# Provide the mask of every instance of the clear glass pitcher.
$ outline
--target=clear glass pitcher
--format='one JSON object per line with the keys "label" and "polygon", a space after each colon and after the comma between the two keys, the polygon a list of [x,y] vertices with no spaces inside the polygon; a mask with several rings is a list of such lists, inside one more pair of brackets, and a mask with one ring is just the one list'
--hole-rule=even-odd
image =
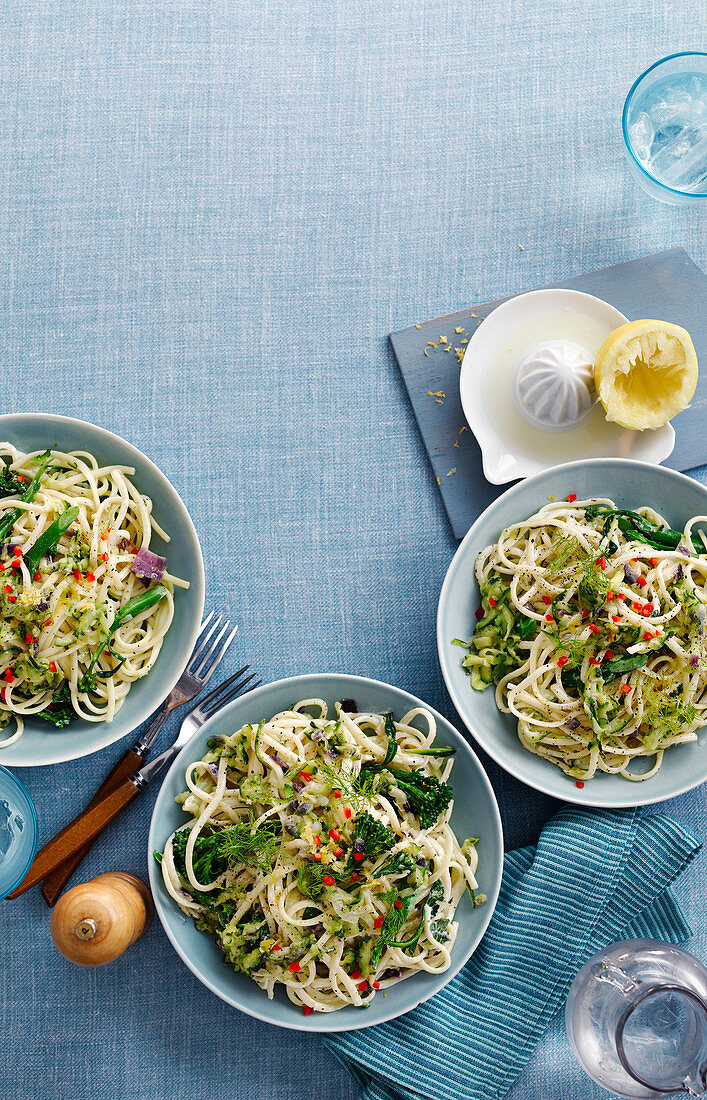
{"label": "clear glass pitcher", "polygon": [[661,941],[640,939],[613,944],[593,956],[580,970],[571,987],[566,1006],[567,1035],[577,1058],[591,1078],[606,1089],[628,1098],[664,1097],[682,1092],[697,1098],[707,1092],[707,970],[698,960],[680,948]]}

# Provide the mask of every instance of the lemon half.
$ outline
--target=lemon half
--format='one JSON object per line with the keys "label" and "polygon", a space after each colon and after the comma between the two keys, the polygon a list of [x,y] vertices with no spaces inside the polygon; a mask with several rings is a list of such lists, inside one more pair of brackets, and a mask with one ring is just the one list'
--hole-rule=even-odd
{"label": "lemon half", "polygon": [[690,335],[684,328],[667,322],[644,319],[628,323],[611,332],[597,352],[594,367],[594,380],[597,393],[606,413],[607,419],[627,428],[641,430],[659,428],[687,407],[694,393],[698,377],[698,361]]}

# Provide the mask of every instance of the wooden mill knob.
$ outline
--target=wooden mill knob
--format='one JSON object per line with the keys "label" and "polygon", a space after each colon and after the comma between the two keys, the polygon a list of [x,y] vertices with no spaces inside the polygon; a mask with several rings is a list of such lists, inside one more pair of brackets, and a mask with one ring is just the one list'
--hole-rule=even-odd
{"label": "wooden mill knob", "polygon": [[110,872],[99,876],[88,882],[74,887],[62,895],[51,915],[51,935],[58,950],[71,961],[86,966],[99,966],[115,960],[142,935],[149,923],[152,911],[151,899],[146,885],[134,876],[121,872]]}

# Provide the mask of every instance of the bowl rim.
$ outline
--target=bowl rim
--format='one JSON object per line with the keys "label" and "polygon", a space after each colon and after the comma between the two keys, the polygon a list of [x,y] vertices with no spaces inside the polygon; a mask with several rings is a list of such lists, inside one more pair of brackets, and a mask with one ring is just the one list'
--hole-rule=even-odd
{"label": "bowl rim", "polygon": [[[35,767],[48,766],[86,757],[107,747],[126,737],[145,721],[163,702],[176,683],[189,660],[195,642],[201,628],[205,598],[205,574],[202,550],[194,524],[187,508],[180,495],[163,472],[145,453],[116,433],[92,422],[69,416],[31,412],[0,414],[0,439],[11,441],[4,429],[18,431],[17,427],[10,429],[10,422],[15,426],[18,420],[27,423],[40,421],[50,430],[52,424],[89,430],[97,433],[113,445],[118,445],[141,464],[146,464],[164,492],[172,498],[175,518],[179,527],[184,528],[195,551],[196,576],[189,578],[191,589],[195,592],[199,611],[189,632],[185,636],[183,664],[171,666],[171,671],[164,670],[163,690],[151,706],[143,705],[128,730],[111,735],[97,736],[100,730],[110,731],[112,723],[96,723],[96,744],[85,750],[59,752],[41,760],[12,758],[9,767]],[[17,749],[21,743],[22,739],[16,745],[8,746]],[[120,711],[114,721],[119,722]],[[2,751],[0,747],[0,763],[2,763]]]}
{"label": "bowl rim", "polygon": [[34,858],[38,842],[38,823],[34,805],[24,785],[10,768],[0,764],[0,773],[4,773],[9,779],[10,783],[16,790],[24,801],[30,812],[30,823],[32,831],[32,841],[28,851],[28,855],[20,873],[15,881],[6,892],[1,895],[0,900],[6,898],[20,883],[24,878]]}
{"label": "bowl rim", "polygon": [[[659,803],[680,796],[704,783],[707,777],[703,775],[688,781],[666,794],[639,796],[639,791],[647,789],[641,784],[627,782],[626,795],[614,797],[610,802],[591,802],[591,783],[586,784],[580,797],[573,784],[568,784],[568,792],[560,794],[551,786],[512,769],[497,736],[490,738],[475,724],[467,703],[456,690],[451,671],[451,657],[449,640],[444,630],[442,614],[443,605],[447,602],[452,583],[451,578],[456,563],[462,556],[491,509],[526,486],[554,474],[610,463],[628,469],[659,471],[671,480],[697,487],[707,496],[707,487],[687,475],[664,466],[632,459],[598,457],[592,459],[576,460],[551,467],[512,485],[487,506],[468,531],[455,553],[445,575],[438,602],[436,630],[438,656],[445,684],[459,716],[476,742],[500,767],[525,785],[551,797],[586,807],[596,807],[606,809],[625,809]],[[546,762],[551,770],[546,774],[553,777],[561,772],[551,762]]]}
{"label": "bowl rim", "polygon": [[[406,690],[373,678],[353,674],[328,672],[322,673],[312,672],[279,679],[260,686],[234,700],[218,711],[194,734],[176,757],[163,779],[152,811],[147,844],[148,872],[155,908],[164,931],[176,952],[192,973],[213,993],[230,1006],[252,1017],[285,1029],[325,1034],[358,1030],[386,1022],[406,1014],[440,992],[466,964],[477,949],[486,933],[498,900],[503,872],[504,837],[499,808],[492,785],[476,753],[453,723],[434,708]],[[499,862],[488,869],[491,885],[485,889],[487,898],[479,930],[472,947],[440,975],[441,983],[405,1010],[396,1010],[392,1004],[382,1017],[366,1022],[367,1012],[360,1013],[361,1021],[337,1028],[333,1026],[337,1013],[315,1013],[308,1017],[296,1017],[293,1004],[293,1022],[276,1020],[267,1014],[268,997],[263,991],[263,1011],[245,1006],[219,989],[190,959],[188,954],[170,928],[165,916],[166,910],[161,890],[155,887],[162,882],[152,853],[159,845],[156,838],[158,818],[164,791],[169,778],[177,771],[183,771],[195,743],[202,740],[209,727],[224,714],[237,709],[246,699],[251,702],[275,688],[290,684],[295,690],[300,683],[311,683],[313,678],[322,683],[325,695],[327,683],[348,680],[354,689],[366,690],[370,687],[394,691],[405,696],[415,704],[429,710],[436,720],[449,727],[469,757],[488,796],[491,813],[488,828],[492,832],[501,855]]]}
{"label": "bowl rim", "polygon": [[634,81],[627,94],[622,111],[622,132],[625,148],[634,164],[645,177],[666,193],[679,197],[684,202],[697,202],[707,199],[706,193],[685,192],[671,187],[660,180],[645,168],[636,155],[628,134],[628,113],[634,95],[645,78],[654,70],[673,60],[684,57],[700,57],[707,58],[707,51],[685,50],[660,58],[641,73]]}

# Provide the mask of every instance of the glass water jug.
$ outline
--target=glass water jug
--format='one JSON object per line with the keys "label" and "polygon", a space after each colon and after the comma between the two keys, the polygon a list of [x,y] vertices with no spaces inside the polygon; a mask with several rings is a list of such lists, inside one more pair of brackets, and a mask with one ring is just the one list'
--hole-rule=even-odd
{"label": "glass water jug", "polygon": [[695,1097],[707,1092],[707,969],[696,959],[678,947],[658,940],[640,939],[613,944],[593,956],[579,971],[570,990],[566,1006],[566,1031],[575,1054],[591,1078],[606,1089],[628,1098],[660,1098],[682,1092]]}

